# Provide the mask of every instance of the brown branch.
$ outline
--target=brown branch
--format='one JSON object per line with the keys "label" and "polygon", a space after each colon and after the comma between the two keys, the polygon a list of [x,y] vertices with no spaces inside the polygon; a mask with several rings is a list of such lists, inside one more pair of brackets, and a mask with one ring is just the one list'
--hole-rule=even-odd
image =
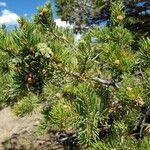
{"label": "brown branch", "polygon": [[112,85],[112,82],[111,81],[102,79],[98,77],[92,77],[91,79],[96,82],[107,85]]}
{"label": "brown branch", "polygon": [[[118,89],[119,87],[116,83],[110,80],[108,80],[102,79],[98,77],[93,76],[88,78],[88,79],[92,80],[100,84],[107,85],[108,86],[112,86]],[[71,71],[67,68],[61,65],[57,66],[62,70],[69,75],[73,76],[74,77],[78,78],[82,77],[82,73],[81,75],[80,73]]]}
{"label": "brown branch", "polygon": [[92,80],[101,84],[107,85],[110,86],[114,86],[115,88],[119,88],[119,86],[114,82],[109,80],[105,80],[98,77],[91,77]]}

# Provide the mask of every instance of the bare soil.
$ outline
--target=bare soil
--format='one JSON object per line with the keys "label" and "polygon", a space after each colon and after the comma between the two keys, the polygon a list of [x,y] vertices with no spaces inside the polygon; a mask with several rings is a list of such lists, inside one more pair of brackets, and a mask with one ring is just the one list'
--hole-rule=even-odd
{"label": "bare soil", "polygon": [[40,115],[39,111],[34,112],[31,114],[21,118],[14,115],[12,112],[10,107],[7,107],[0,111],[0,150],[2,149],[2,145],[1,143],[11,137],[12,135],[22,133],[24,131],[30,131],[30,130],[32,131],[34,127],[38,124],[40,119],[41,119],[41,115]]}
{"label": "bare soil", "polygon": [[[71,139],[67,137],[69,135],[70,138],[71,133],[65,134],[67,133],[62,133],[56,130],[52,130],[47,133],[43,135],[38,135],[36,131],[38,125],[42,117],[41,113],[40,115],[40,110],[38,110],[32,113],[32,114],[21,118],[16,116],[11,112],[11,108],[7,107],[0,111],[0,150],[79,150],[83,149],[79,146],[75,145],[71,137]],[[68,140],[63,143],[59,142],[58,140],[59,138],[66,139],[70,139]]]}

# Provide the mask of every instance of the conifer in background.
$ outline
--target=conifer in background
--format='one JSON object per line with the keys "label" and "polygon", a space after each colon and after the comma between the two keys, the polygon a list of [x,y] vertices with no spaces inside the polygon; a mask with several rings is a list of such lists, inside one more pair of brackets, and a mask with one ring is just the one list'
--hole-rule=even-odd
{"label": "conifer in background", "polygon": [[[140,36],[149,36],[150,32],[149,28],[150,24],[150,15],[149,11],[150,7],[150,3],[149,0],[81,0],[83,1],[75,0],[56,0],[57,5],[57,13],[61,18],[62,20],[67,21],[75,25],[74,28],[75,31],[80,31],[82,32],[94,24],[101,24],[105,23],[106,25],[110,25],[111,19],[111,5],[113,2],[117,3],[122,2],[124,6],[124,11],[126,15],[124,19],[125,24],[125,27],[135,34],[137,34]],[[136,32],[138,29],[138,33]],[[119,18],[122,19],[122,17]]]}

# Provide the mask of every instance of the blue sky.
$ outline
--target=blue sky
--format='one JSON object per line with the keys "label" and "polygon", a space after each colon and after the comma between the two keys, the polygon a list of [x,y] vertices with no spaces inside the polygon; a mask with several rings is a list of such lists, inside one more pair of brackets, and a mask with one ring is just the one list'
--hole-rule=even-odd
{"label": "blue sky", "polygon": [[[0,0],[0,2],[6,3],[5,9],[7,9],[19,15],[20,17],[20,15],[23,16],[24,14],[28,14],[28,16],[32,16],[30,15],[36,12],[36,8],[38,5],[42,5],[47,1],[45,0]],[[1,10],[5,8],[3,7],[1,7]]]}
{"label": "blue sky", "polygon": [[[5,24],[10,28],[15,27],[13,26],[17,25],[17,21],[16,21],[19,17],[20,16],[24,16],[29,19],[31,19],[32,15],[36,13],[37,11],[37,9],[36,8],[41,5],[43,5],[49,0],[0,0],[0,24]],[[66,22],[62,22],[58,17],[56,14],[55,0],[50,0],[48,1],[52,4],[53,12],[54,19],[55,19],[57,24],[61,26],[64,25],[66,25]]]}
{"label": "blue sky", "polygon": [[[67,27],[72,28],[73,26],[68,23],[64,21],[60,21],[62,20],[56,15],[56,11],[55,0],[0,0],[0,25],[5,24],[6,24],[8,30],[12,30],[18,24],[17,20],[18,20],[20,16],[23,16],[31,20],[33,13],[34,15],[37,11],[37,7],[45,4],[45,2],[49,1],[51,3],[53,12],[54,21],[55,21],[57,26],[66,28]],[[82,35],[78,34],[76,35],[75,36],[76,40],[80,39]]]}

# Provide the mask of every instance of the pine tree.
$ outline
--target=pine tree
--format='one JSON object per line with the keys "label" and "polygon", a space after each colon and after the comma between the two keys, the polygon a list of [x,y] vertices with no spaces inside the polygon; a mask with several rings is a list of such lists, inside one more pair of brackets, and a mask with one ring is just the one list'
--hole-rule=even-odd
{"label": "pine tree", "polygon": [[[150,32],[149,28],[150,24],[150,14],[149,12],[150,4],[149,0],[83,0],[81,1],[77,0],[56,0],[57,5],[56,5],[58,10],[57,11],[58,15],[60,16],[62,20],[67,21],[70,23],[74,24],[74,31],[81,32],[83,32],[92,25],[95,24],[104,24],[109,25],[111,21],[111,3],[116,2],[116,3],[121,2],[123,3],[126,16],[126,18],[124,18],[125,26],[125,27],[139,36],[143,35],[144,36],[149,36]],[[138,29],[138,33],[136,32]],[[120,19],[122,18],[121,16]]]}
{"label": "pine tree", "polygon": [[[89,28],[83,35],[80,41],[76,42],[73,34],[73,30],[68,28],[58,28],[55,24],[52,16],[51,5],[47,2],[43,7],[39,7],[36,15],[34,16],[33,21],[29,21],[24,18],[20,18],[19,23],[19,28],[9,31],[2,29],[0,33],[0,49],[1,51],[0,56],[6,60],[0,62],[3,67],[0,71],[1,75],[5,71],[9,74],[10,80],[0,84],[8,90],[5,96],[2,92],[0,96],[3,106],[5,103],[13,105],[13,111],[18,115],[23,116],[27,113],[29,113],[35,108],[42,104],[44,117],[43,121],[40,125],[41,128],[54,128],[60,131],[73,131],[74,133],[76,142],[88,149],[130,149],[138,149],[139,144],[141,149],[148,149],[148,132],[150,120],[149,108],[150,104],[150,50],[150,41],[149,37],[141,37],[138,45],[139,52],[132,46],[135,41],[134,36],[131,31],[125,28],[125,21],[126,16],[124,12],[124,5],[121,3],[112,3],[111,8],[111,24],[107,27],[102,27],[94,25]],[[138,138],[140,139],[145,138],[141,141],[135,139]],[[4,76],[6,79],[6,72]],[[3,76],[1,78],[3,82]]]}

